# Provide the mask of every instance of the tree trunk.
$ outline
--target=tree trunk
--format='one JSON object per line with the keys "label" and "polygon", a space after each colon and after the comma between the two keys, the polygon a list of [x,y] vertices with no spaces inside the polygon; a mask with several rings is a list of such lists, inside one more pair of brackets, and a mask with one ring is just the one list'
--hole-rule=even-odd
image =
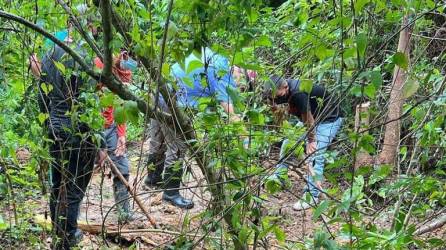
{"label": "tree trunk", "polygon": [[[387,119],[387,123],[385,129],[383,148],[379,156],[379,164],[388,164],[395,165],[395,162],[398,151],[400,138],[401,122],[399,118],[402,113],[402,107],[405,100],[403,93],[403,87],[407,78],[406,70],[396,65],[395,65],[392,88],[390,94]],[[408,26],[408,16],[406,15],[403,19],[402,28],[399,39],[398,48],[398,52],[401,52],[405,54],[407,59],[409,60],[410,47],[411,27]]]}

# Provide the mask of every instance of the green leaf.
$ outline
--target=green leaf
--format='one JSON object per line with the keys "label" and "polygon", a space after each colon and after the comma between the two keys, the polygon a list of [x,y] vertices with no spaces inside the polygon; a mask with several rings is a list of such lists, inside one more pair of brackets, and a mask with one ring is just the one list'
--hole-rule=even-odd
{"label": "green leaf", "polygon": [[233,88],[228,86],[227,88],[226,86],[226,90],[228,94],[228,95],[232,102],[236,112],[239,112],[243,110],[244,108],[243,102],[241,97],[237,91]]}
{"label": "green leaf", "polygon": [[247,12],[248,19],[250,23],[255,23],[257,21],[259,14],[254,8],[249,8],[248,13]]}
{"label": "green leaf", "polygon": [[260,37],[259,37],[256,43],[257,46],[261,46],[268,47],[272,46],[272,43],[269,37],[265,35],[264,35]]}
{"label": "green leaf", "polygon": [[260,112],[256,110],[251,110],[247,112],[247,116],[252,124],[259,125],[264,125],[265,123],[265,119],[264,115]]}
{"label": "green leaf", "polygon": [[304,79],[300,81],[300,85],[299,87],[300,91],[302,91],[308,93],[308,94],[311,93],[313,85],[313,82],[312,81],[307,79]]}
{"label": "green leaf", "polygon": [[39,122],[42,124],[44,124],[45,120],[49,118],[49,115],[46,113],[39,113],[38,118]]}
{"label": "green leaf", "polygon": [[167,39],[169,40],[175,37],[178,31],[178,27],[177,26],[173,21],[169,21],[169,23],[167,35]]}
{"label": "green leaf", "polygon": [[390,174],[392,169],[391,169],[390,165],[378,165],[380,166],[376,167],[372,175],[370,176],[368,185],[372,185],[382,180]]}
{"label": "green leaf", "polygon": [[188,87],[192,88],[194,87],[194,83],[192,79],[186,76],[182,78],[183,83],[185,83]]}
{"label": "green leaf", "polygon": [[140,37],[140,32],[139,27],[136,23],[132,28],[132,30],[130,34],[132,38],[132,40],[136,43],[140,41],[141,40]]}
{"label": "green leaf", "polygon": [[132,123],[137,124],[139,119],[139,112],[137,104],[135,101],[126,101],[124,105],[124,109],[127,119],[131,121]]}
{"label": "green leaf", "polygon": [[372,84],[370,84],[366,86],[365,85],[364,92],[366,95],[367,96],[372,99],[375,98],[376,91],[376,87]]}
{"label": "green leaf", "polygon": [[66,69],[63,63],[53,60],[54,63],[57,69],[64,75],[65,75],[66,71]]}
{"label": "green leaf", "polygon": [[393,63],[394,63],[400,67],[406,70],[407,70],[408,66],[408,59],[405,54],[401,52],[397,52],[393,57],[392,59]]}
{"label": "green leaf", "polygon": [[325,200],[321,202],[317,207],[313,214],[313,220],[315,220],[320,217],[322,213],[327,209],[329,204],[327,200]]}
{"label": "green leaf", "polygon": [[240,241],[244,242],[247,241],[248,237],[250,233],[248,228],[244,226],[239,232],[239,233],[238,237]]}
{"label": "green leaf", "polygon": [[363,8],[366,4],[370,2],[370,0],[357,0],[355,4],[355,8],[354,6],[356,12],[361,12]]}
{"label": "green leaf", "polygon": [[404,85],[402,90],[404,99],[405,98],[407,98],[415,94],[417,91],[419,87],[419,83],[417,80],[410,78],[409,78]]}
{"label": "green leaf", "polygon": [[127,119],[124,107],[120,106],[114,109],[114,118],[118,125],[119,124],[123,124],[125,123]]}
{"label": "green leaf", "polygon": [[108,107],[113,105],[114,98],[114,94],[109,92],[105,94],[100,97],[100,106],[104,108],[104,107]]}
{"label": "green leaf", "polygon": [[370,76],[371,78],[371,82],[377,89],[382,86],[383,81],[382,76],[380,71],[372,71]]}
{"label": "green leaf", "polygon": [[46,83],[42,83],[41,86],[42,91],[47,95],[53,90],[53,86],[50,84]]}
{"label": "green leaf", "polygon": [[367,38],[366,34],[362,33],[363,34],[359,34],[356,38],[357,48],[360,56],[364,56],[366,50],[367,44]]}
{"label": "green leaf", "polygon": [[168,78],[170,75],[170,68],[169,64],[165,63],[163,63],[162,68],[162,75],[166,78]]}
{"label": "green leaf", "polygon": [[275,226],[273,230],[277,240],[280,243],[284,243],[286,239],[286,235],[282,229],[277,226]]}
{"label": "green leaf", "polygon": [[3,231],[7,229],[8,228],[8,224],[4,221],[3,217],[0,215],[0,231]]}
{"label": "green leaf", "polygon": [[270,178],[272,177],[268,178],[266,182],[265,183],[266,189],[270,194],[274,194],[281,190],[282,189],[282,185],[279,179],[277,178]]}
{"label": "green leaf", "polygon": [[334,55],[335,51],[331,49],[328,49],[324,46],[320,46],[316,48],[315,49],[315,54],[321,61],[325,59]]}
{"label": "green leaf", "polygon": [[193,60],[191,61],[190,61],[186,67],[186,74],[189,74],[194,70],[204,66],[204,64],[199,60]]}

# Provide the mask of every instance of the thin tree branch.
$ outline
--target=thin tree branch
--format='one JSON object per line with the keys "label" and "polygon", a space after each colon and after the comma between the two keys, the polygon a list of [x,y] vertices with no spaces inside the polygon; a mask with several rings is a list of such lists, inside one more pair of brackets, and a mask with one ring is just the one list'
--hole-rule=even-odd
{"label": "thin tree branch", "polygon": [[163,62],[164,62],[165,47],[167,39],[168,30],[170,22],[170,18],[173,6],[173,0],[170,0],[169,3],[168,8],[168,12],[165,25],[164,27],[164,31],[162,43],[160,56],[158,73],[156,79],[155,79],[158,84],[157,85],[157,89],[155,97],[155,105],[154,110],[158,110],[157,109],[159,102],[160,85],[158,79],[160,79],[162,71]]}
{"label": "thin tree branch", "polygon": [[104,48],[104,68],[102,72],[102,76],[106,79],[110,79],[112,77],[112,73],[113,59],[112,50],[110,47],[112,39],[112,31],[111,12],[110,1],[108,0],[101,0],[100,3],[100,8],[102,19],[103,36]]}
{"label": "thin tree branch", "polygon": [[80,33],[87,43],[93,50],[100,59],[103,60],[103,56],[97,45],[94,40],[92,40],[90,36],[85,31],[82,27],[76,16],[74,14],[70,8],[66,3],[61,0],[56,0],[69,15],[71,19],[73,24],[78,31]]}

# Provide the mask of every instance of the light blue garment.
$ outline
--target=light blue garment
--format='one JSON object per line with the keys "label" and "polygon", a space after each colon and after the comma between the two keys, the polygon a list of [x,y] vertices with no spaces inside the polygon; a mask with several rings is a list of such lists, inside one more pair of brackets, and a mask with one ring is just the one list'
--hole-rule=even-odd
{"label": "light blue garment", "polygon": [[309,191],[313,197],[318,197],[320,191],[316,187],[314,183],[316,181],[322,181],[325,162],[326,158],[325,153],[328,147],[336,136],[342,125],[343,119],[339,118],[333,122],[329,123],[325,123],[319,124],[316,128],[316,136],[317,144],[315,156],[312,159],[313,164],[313,168],[315,175],[314,177],[309,175],[307,179],[308,180],[307,191]]}
{"label": "light blue garment", "polygon": [[[59,40],[63,42],[68,36],[68,31],[67,29],[63,29],[63,30],[58,31],[54,33],[54,36]],[[54,46],[54,42],[47,38],[44,41],[44,45],[46,49],[50,48],[50,47]]]}
{"label": "light blue garment", "polygon": [[[230,74],[229,64],[227,63],[227,59],[220,55],[216,54],[209,50],[203,54],[201,59],[197,58],[194,54],[189,55],[185,60],[185,69],[181,68],[180,64],[177,63],[172,66],[171,71],[172,76],[177,80],[178,87],[177,96],[179,106],[196,108],[198,105],[199,98],[206,97],[215,97],[217,101],[222,102],[232,103],[228,93],[228,88],[235,89],[235,83]],[[203,65],[196,68],[190,65],[194,65],[193,61],[197,61]],[[202,60],[206,57],[206,61]],[[191,68],[190,72],[186,72]]]}
{"label": "light blue garment", "polygon": [[127,60],[121,60],[120,62],[120,66],[122,69],[129,70],[133,72],[136,71],[138,63],[136,61],[129,57]]}
{"label": "light blue garment", "polygon": [[[316,187],[315,184],[316,181],[323,181],[323,176],[324,166],[326,158],[325,153],[328,147],[333,140],[337,134],[341,126],[342,126],[343,118],[339,117],[338,119],[333,122],[322,123],[316,126],[316,139],[317,143],[316,152],[310,160],[312,163],[315,176],[314,177],[309,174],[307,178],[307,187],[305,192],[310,192],[311,195],[316,198],[319,196],[320,192]],[[290,143],[287,138],[282,144],[280,152],[280,158],[284,158],[287,145]],[[283,163],[276,166],[277,170],[274,172],[278,173],[288,168],[287,164]]]}
{"label": "light blue garment", "polygon": [[[230,71],[229,60],[225,57],[217,53],[213,52],[210,48],[207,47],[203,49],[202,54],[202,61],[207,62],[210,66],[214,67],[217,71],[222,71],[226,73],[224,74],[230,73]],[[206,58],[205,60],[203,59]]]}

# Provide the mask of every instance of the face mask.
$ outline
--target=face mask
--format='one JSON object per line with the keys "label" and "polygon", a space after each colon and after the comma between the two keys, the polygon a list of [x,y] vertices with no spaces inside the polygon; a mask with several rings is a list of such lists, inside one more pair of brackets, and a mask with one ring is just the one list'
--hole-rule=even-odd
{"label": "face mask", "polygon": [[137,62],[131,58],[130,57],[126,60],[121,60],[120,65],[121,68],[125,70],[129,70],[134,71],[137,69]]}

